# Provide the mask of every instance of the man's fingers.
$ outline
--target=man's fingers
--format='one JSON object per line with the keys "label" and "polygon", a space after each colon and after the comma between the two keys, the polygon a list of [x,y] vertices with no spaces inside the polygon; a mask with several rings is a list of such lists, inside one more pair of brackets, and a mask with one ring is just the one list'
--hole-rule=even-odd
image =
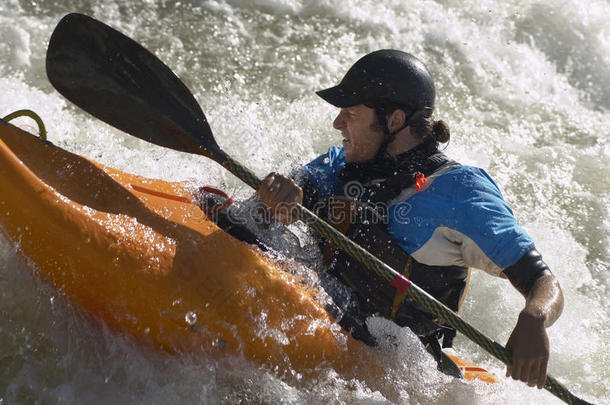
{"label": "man's fingers", "polygon": [[283,199],[290,197],[296,196],[295,189],[299,189],[295,182],[291,179],[287,178],[283,176],[272,173],[266,177],[263,181],[263,183],[268,192],[273,195],[276,200],[281,201],[286,201]]}
{"label": "man's fingers", "polygon": [[261,183],[260,188],[259,186],[258,192],[259,196],[264,200],[267,200],[269,196],[271,193],[272,186],[275,180],[275,173],[271,173],[265,177]]}
{"label": "man's fingers", "polygon": [[537,360],[533,360],[522,362],[516,362],[511,366],[507,366],[506,375],[507,377],[511,377],[516,380],[523,381],[532,387],[543,388],[546,380],[547,362],[542,359]]}
{"label": "man's fingers", "polygon": [[297,191],[290,187],[281,187],[281,184],[275,192],[275,196],[278,201],[281,201],[287,203],[291,203],[296,200]]}
{"label": "man's fingers", "polygon": [[547,368],[548,364],[548,357],[541,362],[540,367],[538,373],[538,377],[537,386],[540,390],[541,389],[543,388],[546,381]]}
{"label": "man's fingers", "polygon": [[275,177],[276,173],[270,173],[263,179],[262,184],[266,185],[269,188],[275,180]]}
{"label": "man's fingers", "polygon": [[528,381],[528,385],[532,387],[538,387],[539,389],[543,388],[544,384],[546,380],[546,375],[547,359],[539,359],[533,362],[530,368],[529,376]]}
{"label": "man's fingers", "polygon": [[512,371],[512,378],[518,380],[523,381],[527,381],[523,378],[525,366],[526,365],[522,362],[513,360]]}
{"label": "man's fingers", "polygon": [[258,196],[272,211],[273,216],[285,224],[292,223],[292,210],[297,203],[302,203],[303,197],[303,190],[298,186],[294,180],[283,175],[273,172],[268,175],[264,178],[258,191]]}
{"label": "man's fingers", "polygon": [[535,387],[537,384],[539,376],[540,365],[538,361],[534,361],[532,362],[531,362],[528,368],[528,372],[526,381],[529,387]]}
{"label": "man's fingers", "polygon": [[282,177],[274,173],[270,173],[263,180],[259,189],[259,196],[267,203],[271,205],[275,205],[276,203],[282,201],[277,197],[281,193],[282,187]]}

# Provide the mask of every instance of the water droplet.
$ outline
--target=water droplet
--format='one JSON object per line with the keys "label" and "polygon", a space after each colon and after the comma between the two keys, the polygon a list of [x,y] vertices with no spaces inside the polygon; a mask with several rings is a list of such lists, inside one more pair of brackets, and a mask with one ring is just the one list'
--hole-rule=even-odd
{"label": "water droplet", "polygon": [[191,311],[188,311],[185,316],[185,320],[190,326],[194,326],[196,324],[197,320],[197,316],[195,312]]}
{"label": "water droplet", "polygon": [[214,347],[223,348],[227,346],[227,341],[221,338],[216,338],[212,343],[212,344]]}

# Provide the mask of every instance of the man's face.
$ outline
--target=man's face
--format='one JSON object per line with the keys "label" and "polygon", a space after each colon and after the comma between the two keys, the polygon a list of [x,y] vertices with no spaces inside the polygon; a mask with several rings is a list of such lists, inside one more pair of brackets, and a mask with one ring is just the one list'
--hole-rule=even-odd
{"label": "man's face", "polygon": [[351,162],[363,162],[372,159],[377,152],[384,138],[384,134],[378,124],[375,112],[374,110],[363,105],[358,105],[352,107],[342,108],[332,124],[334,128],[341,131],[343,138],[343,145],[345,149],[346,161]]}

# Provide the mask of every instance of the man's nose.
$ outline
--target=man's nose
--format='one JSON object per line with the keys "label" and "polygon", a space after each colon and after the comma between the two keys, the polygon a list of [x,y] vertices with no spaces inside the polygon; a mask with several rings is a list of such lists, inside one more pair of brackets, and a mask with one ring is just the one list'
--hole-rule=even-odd
{"label": "man's nose", "polygon": [[333,127],[336,129],[340,130],[344,128],[345,126],[344,114],[341,110],[333,122]]}

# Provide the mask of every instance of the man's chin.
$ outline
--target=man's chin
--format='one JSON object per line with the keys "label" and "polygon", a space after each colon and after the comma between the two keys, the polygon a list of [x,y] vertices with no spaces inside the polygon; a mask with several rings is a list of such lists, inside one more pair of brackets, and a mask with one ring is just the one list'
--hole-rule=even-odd
{"label": "man's chin", "polygon": [[345,158],[346,162],[353,163],[360,163],[372,159],[372,157],[369,159],[365,159],[358,155],[355,151],[348,147],[344,147],[345,153]]}
{"label": "man's chin", "polygon": [[359,163],[364,161],[364,160],[356,158],[346,153],[345,158],[346,162],[351,163]]}

